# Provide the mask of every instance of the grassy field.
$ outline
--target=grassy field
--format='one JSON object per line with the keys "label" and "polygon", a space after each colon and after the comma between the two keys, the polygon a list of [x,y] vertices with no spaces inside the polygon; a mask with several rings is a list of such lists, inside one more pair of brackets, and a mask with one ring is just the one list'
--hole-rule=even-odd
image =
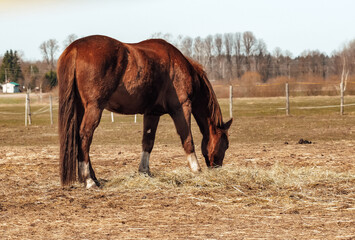
{"label": "grassy field", "polygon": [[[234,99],[233,113],[234,121],[232,131],[237,134],[230,134],[231,142],[240,143],[249,143],[275,141],[296,141],[301,138],[309,138],[315,141],[326,141],[353,140],[355,116],[355,106],[345,107],[345,115],[339,116],[339,107],[304,109],[298,109],[304,107],[334,106],[340,103],[338,97],[330,97],[318,96],[316,97],[303,97],[291,98],[291,116],[285,116],[284,104],[284,98],[242,98]],[[54,125],[50,125],[48,96],[44,97],[43,101],[39,104],[39,97],[33,93],[31,100],[32,126],[25,127],[24,95],[15,95],[10,98],[0,94],[0,126],[4,132],[10,132],[14,134],[2,134],[0,145],[16,145],[57,144],[57,103],[54,103]],[[95,134],[94,143],[107,144],[140,144],[143,116],[137,115],[137,123],[134,123],[134,116],[114,115],[115,123],[111,122],[110,112],[104,111],[100,125]],[[163,116],[159,124],[157,136],[157,142],[179,142],[174,129],[173,123],[169,116]],[[219,99],[225,122],[229,117],[229,101],[225,99]],[[195,138],[200,139],[197,125],[193,122],[193,129]],[[355,96],[346,96],[346,103],[355,103]],[[120,136],[133,136],[127,139]]]}
{"label": "grassy field", "polygon": [[[354,157],[355,135],[355,106],[345,107],[345,115],[339,116],[339,108],[299,109],[311,106],[330,106],[339,104],[339,97],[303,97],[291,98],[291,116],[285,116],[284,98],[234,98],[233,116],[234,121],[230,131],[230,148],[227,152],[223,168],[210,170],[203,166],[202,174],[193,174],[187,169],[185,157],[171,119],[164,115],[159,124],[156,141],[151,157],[152,178],[137,174],[141,148],[142,116],[138,115],[136,124],[133,116],[116,115],[113,124],[109,112],[105,111],[100,124],[95,133],[91,151],[92,162],[103,188],[96,190],[86,190],[79,184],[63,189],[59,184],[58,161],[57,103],[54,107],[54,126],[50,125],[47,96],[41,102],[34,93],[31,99],[32,126],[24,127],[24,95],[0,96],[0,217],[0,239],[204,239],[355,239],[355,162]],[[193,133],[200,164],[204,165],[200,148],[201,137],[197,125],[193,121]],[[229,111],[227,99],[219,99],[224,119],[228,121]],[[355,103],[355,97],[346,95],[346,103]],[[309,140],[313,144],[298,144],[300,138]]]}

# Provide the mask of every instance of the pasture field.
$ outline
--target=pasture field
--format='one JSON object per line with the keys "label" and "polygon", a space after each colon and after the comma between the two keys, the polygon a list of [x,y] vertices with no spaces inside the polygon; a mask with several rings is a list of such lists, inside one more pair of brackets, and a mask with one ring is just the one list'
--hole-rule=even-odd
{"label": "pasture field", "polygon": [[[355,239],[355,106],[345,107],[345,115],[340,116],[338,108],[300,109],[296,107],[331,105],[339,104],[339,97],[303,97],[291,98],[291,116],[285,116],[284,98],[256,98],[234,99],[234,121],[230,131],[230,147],[227,151],[223,168],[207,170],[200,149],[201,136],[196,125],[193,121],[193,133],[198,157],[203,170],[200,174],[192,174],[187,168],[186,159],[171,119],[166,115],[160,119],[154,150],[151,155],[150,165],[153,176],[147,177],[137,173],[141,150],[142,116],[138,115],[136,125],[133,116],[115,115],[115,123],[111,122],[110,112],[104,112],[101,123],[95,133],[91,151],[91,159],[98,178],[103,186],[99,189],[87,190],[80,184],[63,188],[59,184],[57,117],[57,105],[54,106],[54,125],[50,126],[46,100],[39,104],[38,97],[33,94],[31,109],[33,113],[31,126],[24,127],[24,95],[0,95],[0,239]],[[229,117],[228,100],[219,99],[225,122]],[[346,103],[355,103],[355,97],[346,95]],[[298,144],[300,138],[310,140],[312,144]]]}

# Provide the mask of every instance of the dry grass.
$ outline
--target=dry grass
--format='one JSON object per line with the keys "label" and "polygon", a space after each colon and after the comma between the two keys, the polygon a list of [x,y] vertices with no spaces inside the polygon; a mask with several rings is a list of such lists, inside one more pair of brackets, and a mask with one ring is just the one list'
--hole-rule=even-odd
{"label": "dry grass", "polygon": [[355,175],[350,172],[337,172],[311,167],[299,167],[291,168],[280,163],[278,163],[268,168],[258,168],[227,166],[215,169],[207,169],[200,173],[196,174],[192,173],[187,167],[180,168],[170,171],[160,171],[152,170],[152,178],[136,172],[122,174],[117,176],[105,184],[105,188],[126,189],[168,189],[177,187],[182,189],[199,188],[213,189],[215,188],[229,190],[241,185],[244,188],[268,189],[267,190],[275,193],[279,190],[300,190],[308,188],[318,184],[342,184],[348,188],[354,188]]}
{"label": "dry grass", "polygon": [[226,164],[222,168],[209,170],[205,166],[200,174],[192,174],[184,165],[184,157],[179,146],[168,146],[169,154],[164,151],[166,144],[157,144],[152,155],[151,169],[154,177],[143,176],[136,172],[139,160],[139,146],[114,147],[110,145],[94,145],[93,150],[93,164],[103,186],[101,189],[85,190],[81,184],[76,184],[72,187],[63,189],[59,185],[59,181],[57,164],[58,146],[34,146],[12,148],[0,147],[0,165],[1,193],[0,212],[3,217],[0,221],[0,238],[5,239],[47,239],[50,232],[50,239],[145,239],[236,239],[241,238],[292,239],[351,239],[354,235],[355,189],[354,178],[355,174],[353,160],[348,149],[353,143],[348,142],[319,143],[310,145],[257,143],[251,145],[238,143],[232,144],[226,158]]}
{"label": "dry grass", "polygon": [[[280,163],[277,163],[270,168],[256,167],[258,168],[228,166],[218,169],[206,170],[198,174],[193,174],[186,168],[178,168],[172,171],[153,171],[153,177],[149,177],[134,172],[123,174],[119,174],[104,184],[104,188],[108,190],[121,191],[129,190],[160,191],[168,191],[176,189],[180,192],[187,192],[203,191],[212,192],[217,191],[224,192],[225,196],[220,204],[227,201],[231,203],[240,203],[256,205],[260,207],[269,207],[276,204],[282,206],[283,211],[294,208],[295,203],[301,202],[303,206],[298,208],[304,210],[306,205],[320,205],[324,208],[332,208],[336,210],[340,208],[354,208],[355,192],[355,176],[354,172],[336,172],[322,168],[306,167],[299,167],[291,168]],[[339,197],[343,195],[347,195],[347,200],[339,202]],[[230,192],[233,192],[233,198],[230,198]],[[216,204],[214,200],[211,204]]]}

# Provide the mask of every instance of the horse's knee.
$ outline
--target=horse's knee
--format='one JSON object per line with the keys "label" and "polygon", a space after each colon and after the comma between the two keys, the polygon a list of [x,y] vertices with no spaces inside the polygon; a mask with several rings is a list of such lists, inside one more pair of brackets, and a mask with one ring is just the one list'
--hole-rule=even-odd
{"label": "horse's knee", "polygon": [[146,152],[150,153],[152,151],[154,144],[154,136],[151,136],[146,134],[143,136],[142,145],[143,151]]}
{"label": "horse's knee", "polygon": [[183,147],[186,153],[186,154],[190,154],[195,152],[194,145],[193,141],[192,136],[188,136],[187,138],[182,140]]}

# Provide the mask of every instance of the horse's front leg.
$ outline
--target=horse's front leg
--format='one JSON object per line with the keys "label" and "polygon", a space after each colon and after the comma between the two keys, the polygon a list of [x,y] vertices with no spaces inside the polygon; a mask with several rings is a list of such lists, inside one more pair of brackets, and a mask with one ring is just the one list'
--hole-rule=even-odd
{"label": "horse's front leg", "polygon": [[149,162],[150,154],[153,148],[155,139],[156,132],[160,116],[151,115],[147,114],[144,114],[143,134],[142,145],[142,152],[141,159],[139,167],[139,172],[148,174],[148,175],[152,174],[150,173]]}
{"label": "horse's front leg", "polygon": [[171,114],[172,119],[173,118],[176,129],[178,134],[179,134],[181,141],[183,147],[187,156],[187,161],[190,168],[192,172],[197,172],[201,171],[201,168],[197,159],[192,135],[191,130],[191,101],[186,101],[179,110]]}
{"label": "horse's front leg", "polygon": [[79,157],[78,162],[79,160],[78,171],[79,181],[85,183],[86,188],[90,188],[94,186],[101,186],[96,178],[95,173],[92,167],[89,155],[90,147],[95,129],[96,129],[99,124],[102,112],[103,111],[94,105],[90,105],[85,109],[85,113],[80,127],[80,138]]}

